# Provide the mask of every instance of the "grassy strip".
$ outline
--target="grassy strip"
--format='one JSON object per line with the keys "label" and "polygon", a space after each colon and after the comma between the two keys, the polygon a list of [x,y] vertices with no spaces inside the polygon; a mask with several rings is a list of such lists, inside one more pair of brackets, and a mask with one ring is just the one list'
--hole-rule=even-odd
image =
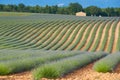
{"label": "grassy strip", "polygon": [[[19,43],[14,44],[15,41],[14,40],[11,44],[11,41],[8,45],[8,43],[2,47],[7,48],[11,48],[12,47],[17,48],[21,48],[19,47],[25,48],[26,47],[25,44],[27,44],[23,41],[24,42],[20,41],[24,44],[22,44],[18,42]],[[28,45],[27,49],[29,47]],[[19,39],[17,40],[19,41]],[[41,37],[41,36],[40,35],[40,37]],[[22,39],[23,39],[23,38],[22,37]],[[10,46],[9,45],[10,43]]]}
{"label": "grassy strip", "polygon": [[[32,45],[34,44],[30,42],[32,42],[33,39],[34,41],[34,38],[38,37],[40,33],[41,34],[42,32],[46,32],[44,30],[48,29],[48,28],[50,24],[51,25],[54,23],[48,24],[51,22],[47,22],[49,23],[46,23],[42,25],[33,26],[33,29],[35,26],[36,31],[32,32],[33,33],[29,32],[25,32],[25,33],[20,35],[19,33],[18,40],[19,41],[22,43],[16,43],[21,47],[23,44],[25,48],[26,46],[27,48]],[[43,27],[47,25],[48,27]],[[33,31],[32,28],[31,30]],[[38,30],[37,28],[38,26]],[[39,36],[41,37],[43,36]],[[36,40],[37,40],[37,39],[36,38]]]}
{"label": "grassy strip", "polygon": [[[71,26],[73,25],[78,21],[74,21],[72,22],[66,26],[66,27],[63,32],[59,35],[59,40],[54,46],[49,49],[54,50],[56,50],[58,48],[65,42],[66,38],[62,41],[60,40],[64,37],[63,36],[67,34],[66,32],[70,29],[74,27]],[[69,30],[69,32],[70,32],[70,31]]]}
{"label": "grassy strip", "polygon": [[[30,35],[33,30],[37,29],[36,27],[40,28],[38,27],[43,28],[41,26],[45,25],[45,22],[43,23],[44,22],[40,23],[35,24],[35,23],[30,25],[24,26],[26,27],[24,28],[29,27],[29,30],[28,28],[23,30],[24,29],[20,30],[17,30],[18,33],[18,31],[20,32],[15,35],[14,34],[14,38],[19,39],[17,40],[23,42],[28,38],[30,37],[26,36],[27,35],[29,34]],[[25,27],[23,26],[21,25],[21,27]],[[13,33],[15,34],[14,31]],[[48,22],[48,24],[49,24],[49,23]],[[46,25],[47,25],[47,24],[46,23]],[[38,29],[38,30],[39,30],[40,29]],[[24,37],[24,38],[23,39],[23,37]],[[17,44],[17,41],[16,42]]]}
{"label": "grassy strip", "polygon": [[30,24],[16,24],[14,25],[8,25],[4,26],[7,28],[5,30],[4,27],[2,31],[1,31],[0,35],[5,36],[9,35],[10,34],[16,30],[21,29],[21,25],[24,25],[25,26]]}
{"label": "grassy strip", "polygon": [[120,53],[114,53],[116,54],[111,54],[101,59],[94,64],[93,68],[95,71],[102,72],[108,72],[113,71],[118,63],[120,63]]}
{"label": "grassy strip", "polygon": [[67,25],[71,23],[69,20],[68,22],[67,22],[63,25],[59,26],[62,28],[58,30],[53,37],[54,37],[54,40],[51,41],[50,44],[49,44],[45,47],[43,48],[46,50],[48,50],[52,47],[58,42],[59,42],[62,36],[61,37],[61,33],[62,35],[65,29],[67,30]]}
{"label": "grassy strip", "polygon": [[[20,58],[21,59],[29,57],[38,56],[42,55],[40,56],[44,55],[47,55],[49,53],[55,53],[55,51],[48,51],[34,50],[10,50],[6,49],[4,50],[0,50],[0,61],[7,61],[12,60],[16,60]],[[58,53],[64,53],[62,51]],[[65,51],[64,50],[64,52],[65,52]]]}
{"label": "grassy strip", "polygon": [[[55,23],[49,27],[48,26],[49,30],[48,28],[46,32],[45,32],[43,37],[38,39],[39,40],[35,40],[35,45],[32,47],[36,47],[40,49],[43,48],[42,44],[50,38],[56,30],[57,30],[58,26],[62,24],[61,22],[56,22],[58,23]],[[33,44],[34,44],[34,43],[33,42]]]}
{"label": "grassy strip", "polygon": [[[74,49],[79,42],[81,38],[83,33],[81,32],[79,36],[78,34],[78,37],[74,44],[69,48],[66,50],[70,50]],[[80,30],[85,24],[86,23],[89,21],[87,20],[83,21],[79,26],[79,32]],[[82,28],[82,30],[83,30],[83,29]]]}
{"label": "grassy strip", "polygon": [[[17,39],[17,37],[15,38],[13,35],[11,35],[12,34],[14,33],[16,37],[18,33],[19,34],[19,30],[16,31],[14,32],[13,30],[12,32],[11,31],[7,31],[12,33],[9,33],[9,34],[12,36],[10,37],[10,40],[8,40],[6,42],[3,42],[3,46],[16,47],[16,45],[20,44],[21,42],[15,39]],[[21,28],[21,26],[26,30],[28,31],[28,29],[30,29],[30,27],[29,28],[25,28],[32,25],[32,24],[27,24],[27,25],[20,25],[20,27],[19,28]],[[18,29],[17,27],[15,30]],[[13,39],[11,39],[12,37]],[[36,25],[36,24],[33,24]],[[19,29],[22,30],[22,29]],[[9,35],[7,37],[9,36]],[[13,33],[12,32],[13,32]],[[2,45],[1,45],[2,46]]]}
{"label": "grassy strip", "polygon": [[[35,26],[33,25],[31,26],[33,28],[35,27],[35,30],[36,28],[39,28],[38,30],[39,30],[39,32],[46,30],[48,27],[44,27],[48,25],[48,26],[51,25],[52,23],[50,24],[50,22],[46,22],[46,23],[45,22],[42,24],[39,23],[40,24]],[[22,41],[26,40],[28,38],[30,37],[30,35],[32,35],[32,33],[29,32],[29,33],[26,33],[26,32],[24,34],[21,35],[20,33],[18,36],[19,36],[18,39]],[[28,35],[28,34],[30,34]],[[23,38],[23,37],[25,37]],[[39,27],[40,27],[40,28]]]}
{"label": "grassy strip", "polygon": [[[31,26],[34,25],[35,26],[39,24],[37,23],[38,24],[33,23],[35,24],[30,24],[32,25],[29,24],[25,26],[23,25],[19,26],[22,28],[18,29],[15,30],[14,28],[13,30],[8,36],[14,37],[17,38],[19,33],[20,35],[22,33],[23,34],[30,30],[31,30]],[[33,29],[34,29],[34,28],[33,27]]]}
{"label": "grassy strip", "polygon": [[64,39],[61,39],[59,46],[58,45],[56,49],[59,50],[64,50],[60,47],[62,47],[70,36],[73,31],[75,28],[74,24],[75,25],[78,24],[78,21],[75,23],[69,28],[64,36]]}
{"label": "grassy strip", "polygon": [[[12,37],[12,38],[18,38],[14,36],[17,36],[17,32],[19,34],[20,31],[22,31],[22,30],[29,30],[31,27],[29,27],[29,26],[31,26],[31,25],[36,25],[36,24],[27,24],[25,25],[24,23],[23,25],[16,26],[15,29],[11,30],[8,31],[7,35],[6,35],[7,37],[9,36],[9,37]],[[11,34],[16,34],[16,35],[13,36],[10,36]],[[16,27],[19,27],[19,28],[16,28]],[[27,28],[28,26],[29,28]],[[21,27],[22,26],[22,27]],[[20,28],[20,29],[19,28]],[[11,32],[12,31],[12,32]]]}
{"label": "grassy strip", "polygon": [[88,43],[84,50],[87,51],[90,47],[92,44],[94,40],[94,38],[96,34],[96,32],[99,26],[103,21],[98,21],[92,33],[91,38]]}
{"label": "grassy strip", "polygon": [[[73,35],[72,39],[75,39],[76,36],[79,32],[82,27],[87,21],[85,20],[86,21],[81,21],[83,22],[79,24],[77,30],[76,30],[74,35]],[[80,39],[80,37],[76,38],[78,39],[71,45],[66,47],[68,48],[65,49],[70,50],[72,50],[74,47],[75,49],[75,47],[78,43]],[[72,40],[68,43],[70,44],[75,40]],[[72,41],[72,42],[71,43],[71,41]]]}
{"label": "grassy strip", "polygon": [[[0,24],[0,31],[3,31],[4,27],[6,32],[6,30],[8,30],[7,26],[8,28],[8,24],[2,24],[1,22]],[[14,24],[9,24],[10,25],[16,25]],[[15,27],[10,27],[13,28]]]}
{"label": "grassy strip", "polygon": [[[56,27],[56,28],[53,32],[53,33],[50,38],[48,38],[44,43],[43,41],[42,45],[39,45],[43,48],[44,48],[50,44],[57,36],[59,32],[64,28],[61,27]],[[59,24],[58,26],[60,26]]]}
{"label": "grassy strip", "polygon": [[[65,50],[66,47],[69,46],[69,45],[74,39],[77,33],[78,32],[74,30],[76,30],[76,27],[78,27],[78,25],[82,22],[78,22],[71,27],[74,27],[74,29],[72,29],[71,33],[70,33],[66,35],[70,35],[69,36],[65,42],[64,43],[64,44],[59,47],[58,50]],[[72,35],[71,39],[68,38]],[[74,33],[72,36],[73,31]],[[69,39],[69,40],[68,41],[68,39]]]}
{"label": "grassy strip", "polygon": [[[31,39],[29,38],[30,36],[26,37],[24,40],[26,40],[27,38],[30,39],[24,43],[21,44],[21,43],[17,43],[16,44],[13,42],[14,44],[11,44],[11,47],[15,47],[15,48],[17,47],[18,48],[22,47],[22,48],[26,47],[26,42],[28,43],[29,42],[30,45],[30,41]],[[29,34],[32,31],[26,32],[23,34],[22,35],[25,35],[26,34],[26,35],[28,34],[31,35]],[[35,26],[35,28],[36,30],[39,30],[39,29],[36,29],[37,28],[37,26],[40,26],[40,25]],[[20,35],[21,34],[21,32],[15,35],[18,35],[18,34]],[[31,38],[34,39],[33,35]],[[38,27],[38,28],[42,28],[42,27]],[[34,34],[34,33],[31,33],[31,34]],[[33,30],[33,29],[30,29]],[[22,39],[23,40],[23,38]],[[24,44],[22,45],[22,44]],[[33,26],[33,25],[32,25]],[[33,27],[34,28],[34,27]],[[24,42],[24,41],[23,42]],[[24,45],[24,46],[23,46]]]}
{"label": "grassy strip", "polygon": [[120,51],[120,25],[119,27],[119,31],[117,44],[117,51]]}
{"label": "grassy strip", "polygon": [[[43,48],[47,46],[53,41],[63,28],[64,27],[60,27],[65,23],[67,22],[61,22],[56,26],[55,27],[57,28],[52,31],[54,32],[51,32],[52,34],[47,40],[42,43],[42,45],[38,45],[39,47],[37,48],[40,48],[40,46]],[[48,34],[50,35],[49,32]],[[46,34],[46,36],[47,36],[47,35]]]}
{"label": "grassy strip", "polygon": [[[40,38],[38,39],[41,39],[48,33],[48,31],[52,29],[54,25],[55,26],[58,25],[60,23],[59,21],[57,25],[56,22],[52,22],[50,23],[45,24],[47,25],[42,25],[42,27],[40,26],[38,27],[39,29],[35,31],[35,32],[31,34],[23,40],[27,40],[27,38],[29,42],[33,40],[38,37]],[[46,33],[46,34],[40,36],[38,35],[43,33],[43,32]],[[37,42],[36,40],[34,43]],[[40,27],[42,28],[39,28]],[[32,37],[31,38],[31,36],[32,36]]]}
{"label": "grassy strip", "polygon": [[[35,34],[35,29],[36,31],[41,29],[42,27],[41,26],[45,23],[39,23],[35,25],[28,26],[29,28],[30,29],[21,31],[15,35],[14,33],[14,37],[18,39],[18,40],[22,42],[23,41],[24,41],[29,38],[28,36],[32,35],[30,34]],[[27,27],[27,26],[26,25],[26,27]]]}
{"label": "grassy strip", "polygon": [[[17,23],[7,24],[0,23],[0,31],[2,31],[3,32],[15,29],[18,24]],[[20,24],[19,23],[19,25],[20,25]],[[21,25],[22,25],[22,24],[21,23]],[[4,31],[3,30],[4,28]]]}
{"label": "grassy strip", "polygon": [[[59,25],[59,23],[55,25],[54,26],[48,29],[46,36],[45,36],[41,39],[38,40],[41,41],[37,43],[41,44],[42,42],[42,45],[38,45],[39,47],[43,45],[43,43],[49,39],[50,37],[50,35],[51,37],[58,28],[57,25]],[[35,44],[36,42],[35,37],[34,37],[36,33],[35,31],[35,34],[31,35],[33,37],[28,38],[27,40],[31,41],[29,43],[32,43],[27,45],[27,46],[31,46]],[[33,39],[35,41],[32,42]],[[43,42],[42,40],[43,38]]]}
{"label": "grassy strip", "polygon": [[[74,29],[75,29],[72,25],[72,27],[70,27],[64,36],[64,39],[61,39],[60,44],[59,42],[59,46],[56,46],[58,47],[54,50],[63,50],[63,48],[61,48],[65,43],[70,36]],[[74,26],[76,24],[75,22]]]}
{"label": "grassy strip", "polygon": [[[81,40],[84,34],[86,29],[93,21],[87,21],[89,22],[85,24],[82,29],[80,34],[81,36]],[[77,48],[77,50],[80,50],[81,46],[82,48],[81,43]],[[79,42],[81,42],[80,40]],[[82,41],[82,43],[83,43],[83,42]],[[78,42],[78,44],[79,44],[79,43]]]}
{"label": "grassy strip", "polygon": [[101,36],[102,38],[103,29],[104,29],[106,24],[108,21],[104,22],[103,23],[100,27],[100,29],[96,40],[94,46],[91,51],[93,51],[91,52],[95,51],[100,42]]}
{"label": "grassy strip", "polygon": [[28,23],[30,24],[25,24],[27,25],[23,24],[22,25],[18,24],[19,25],[21,26],[15,26],[15,28],[11,30],[8,31],[9,33],[8,32],[6,36],[12,36],[10,37],[15,36],[17,36],[17,34],[22,33],[22,34],[26,31],[30,29],[30,26],[35,25],[35,26],[39,23]]}
{"label": "grassy strip", "polygon": [[107,55],[105,54],[107,53],[103,53],[99,52],[101,53],[88,53],[75,56],[66,58],[66,59],[59,60],[48,64],[45,64],[39,67],[33,71],[34,79],[35,80],[40,80],[40,78],[57,78],[62,76],[68,73],[73,71],[74,70],[82,67],[100,58]]}
{"label": "grassy strip", "polygon": [[14,59],[7,60],[5,61],[1,61],[0,64],[0,75],[5,75],[15,73],[24,71],[32,69],[38,66],[39,65],[50,62],[51,61],[58,60],[64,58],[73,56],[84,53],[85,52],[79,52],[81,51],[77,52],[79,51],[75,52],[63,52],[55,51],[57,52],[52,53],[54,52],[48,52],[44,54],[44,52],[39,55],[35,55],[33,54],[32,56]]}
{"label": "grassy strip", "polygon": [[109,30],[111,26],[111,25],[113,22],[113,20],[109,21],[108,25],[107,25],[104,38],[102,42],[102,44],[100,48],[100,51],[104,51],[106,43],[107,43],[108,36]]}
{"label": "grassy strip", "polygon": [[114,40],[115,34],[115,30],[117,26],[118,21],[115,21],[113,25],[114,26],[110,26],[112,27],[112,31],[109,44],[107,50],[109,53],[112,51]]}
{"label": "grassy strip", "polygon": [[[97,21],[93,21],[93,22],[87,31],[87,33],[86,33],[84,38],[82,42],[79,46],[79,49],[83,47],[84,46],[86,42],[90,32],[92,28],[95,24]],[[82,29],[82,34],[84,32]]]}
{"label": "grassy strip", "polygon": [[0,61],[6,61],[15,60],[27,58],[32,57],[33,57],[37,56],[35,57],[39,56],[43,56],[44,54],[44,56],[50,54],[48,53],[53,53],[54,54],[58,52],[61,54],[65,53],[69,53],[67,52],[72,53],[79,53],[79,51],[55,51],[47,50],[49,51],[43,50],[14,50],[2,49],[4,50],[0,50]]}
{"label": "grassy strip", "polygon": [[[72,44],[74,40],[76,37],[76,36],[78,33],[81,27],[80,25],[82,25],[82,22],[80,23],[77,25],[76,24],[76,28],[73,34],[70,39],[71,40],[68,40],[63,46],[64,51],[65,50],[70,50],[71,46],[72,48]],[[69,48],[69,49],[68,49],[68,48]]]}

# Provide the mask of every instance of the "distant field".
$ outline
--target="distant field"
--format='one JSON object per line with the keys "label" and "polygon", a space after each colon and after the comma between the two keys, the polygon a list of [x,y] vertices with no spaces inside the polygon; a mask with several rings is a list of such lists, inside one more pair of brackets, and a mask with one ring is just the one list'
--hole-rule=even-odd
{"label": "distant field", "polygon": [[[4,17],[0,18],[0,37],[1,37],[0,41],[1,43],[0,48],[2,49],[6,48],[15,49],[31,49],[54,50],[74,50],[93,51],[91,52],[99,51],[112,52],[116,52],[120,50],[120,43],[119,45],[120,37],[119,31],[120,31],[119,27],[120,25],[120,18],[112,17],[79,17],[63,15],[35,14],[33,14],[33,15],[18,17],[14,16],[9,18],[8,17]],[[26,13],[15,13],[17,15],[21,15],[24,14],[26,15]],[[5,15],[10,14],[8,13],[3,14]],[[11,14],[15,14],[13,13],[9,13]]]}
{"label": "distant field", "polygon": [[[113,57],[113,63],[115,62],[115,64],[110,64],[112,65],[108,68],[110,69],[114,67],[120,62],[119,58],[120,44],[120,18],[118,17],[78,17],[71,15],[46,14],[28,13],[17,13],[9,12],[11,13],[4,12],[0,12],[0,75],[4,75],[16,73],[30,70],[35,68],[38,67],[37,69],[33,71],[33,73],[35,80],[40,80],[38,79],[44,77],[51,78],[55,78],[60,77],[74,70],[82,67],[103,57],[109,55],[106,53],[117,53],[117,54],[109,56],[102,61],[107,60],[109,64],[109,59],[113,56],[117,56],[117,58]],[[95,69],[99,70],[100,66],[98,62],[97,67],[95,65]],[[50,74],[46,72],[51,72],[51,74]],[[52,72],[56,72],[55,74]],[[41,65],[44,64],[46,65]]]}
{"label": "distant field", "polygon": [[19,12],[0,12],[0,16],[27,16],[31,15],[31,13],[27,13]]}

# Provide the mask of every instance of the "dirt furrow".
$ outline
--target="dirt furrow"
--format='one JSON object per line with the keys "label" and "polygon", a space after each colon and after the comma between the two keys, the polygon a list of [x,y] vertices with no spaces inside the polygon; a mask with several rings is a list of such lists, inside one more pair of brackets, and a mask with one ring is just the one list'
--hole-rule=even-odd
{"label": "dirt furrow", "polygon": [[[76,41],[77,39],[80,34],[82,30],[85,25],[83,25],[76,36]],[[75,45],[77,46],[73,49],[76,50],[78,46],[79,45]],[[82,40],[78,41],[80,42]],[[83,35],[84,35],[84,34],[83,33]],[[78,43],[78,44],[79,44],[79,43]]]}
{"label": "dirt furrow", "polygon": [[109,52],[107,51],[110,40],[110,39],[112,35],[111,32],[112,34],[112,29],[114,22],[113,22],[109,30],[107,42],[104,49],[105,52]]}
{"label": "dirt furrow", "polygon": [[[62,29],[54,39],[54,41],[53,39],[51,43],[47,45],[47,47],[54,44],[55,42],[55,44],[61,40],[61,38],[59,39],[60,36],[63,32],[64,34],[64,32],[67,27],[65,25],[64,27],[62,26],[61,25]],[[55,34],[57,34],[56,32]],[[53,47],[53,46],[52,45],[52,47]]]}
{"label": "dirt furrow", "polygon": [[[46,36],[43,36],[41,40],[40,38],[36,43],[36,44],[40,44],[38,43],[42,41],[42,39],[43,39],[48,35],[49,35],[50,32],[49,29],[50,31],[51,27],[48,27],[47,29],[40,34],[39,35],[37,38],[42,35],[46,34]],[[49,31],[48,33],[45,32],[48,31]]]}
{"label": "dirt furrow", "polygon": [[79,34],[80,34],[83,27],[84,26],[82,26],[79,31],[77,35],[76,36],[76,40],[78,38]]}
{"label": "dirt furrow", "polygon": [[[72,42],[66,49],[67,49],[72,46],[77,39],[79,34],[82,27],[81,26],[77,34]],[[79,24],[77,27],[79,27],[81,25]]]}
{"label": "dirt furrow", "polygon": [[87,45],[89,42],[91,38],[93,31],[97,24],[97,23],[93,26],[92,30],[91,30],[88,38],[85,45],[80,49],[83,50],[84,50]]}
{"label": "dirt furrow", "polygon": [[68,38],[65,42],[60,48],[66,44],[72,37],[76,30],[79,24],[77,24],[77,26],[72,25],[75,27],[71,33],[70,34]]}
{"label": "dirt furrow", "polygon": [[100,40],[99,46],[97,47],[96,51],[99,51],[102,45],[102,43],[104,39],[106,29],[108,25],[108,23],[107,23],[104,28],[103,31],[102,36]]}
{"label": "dirt furrow", "polygon": [[88,51],[91,51],[94,46],[97,39],[98,39],[98,35],[101,27],[102,27],[103,21],[99,26],[96,32],[96,34],[92,44]]}
{"label": "dirt furrow", "polygon": [[88,25],[84,32],[80,41],[76,47],[76,48],[81,44],[84,39],[87,32],[91,24],[89,25]]}
{"label": "dirt furrow", "polygon": [[[68,26],[68,30],[66,32],[59,41],[54,47],[53,45],[53,49],[56,45],[60,45],[59,44],[62,43],[63,39],[64,40],[67,35],[67,33],[74,27],[71,27],[75,24],[72,24],[72,26],[70,25]],[[60,47],[62,46],[59,46],[59,48]]]}
{"label": "dirt furrow", "polygon": [[20,73],[12,75],[4,76],[0,76],[0,80],[33,80],[32,75],[32,73],[30,72],[22,72],[24,73]]}
{"label": "dirt furrow", "polygon": [[120,21],[119,21],[116,28],[115,33],[114,41],[113,46],[112,52],[116,52],[117,50],[117,42],[119,37],[119,33]]}

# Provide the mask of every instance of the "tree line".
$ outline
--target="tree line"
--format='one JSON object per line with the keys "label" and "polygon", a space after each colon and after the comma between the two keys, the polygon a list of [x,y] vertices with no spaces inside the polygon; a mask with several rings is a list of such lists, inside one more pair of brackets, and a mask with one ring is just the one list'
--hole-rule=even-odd
{"label": "tree line", "polygon": [[61,7],[56,5],[52,6],[49,6],[47,5],[43,7],[44,6],[35,5],[37,6],[27,6],[22,3],[21,3],[17,5],[13,5],[7,4],[9,5],[1,4],[0,5],[0,11],[15,12],[24,12],[39,13],[43,13],[58,14],[64,14],[75,15],[76,12],[80,12],[81,11],[86,12],[87,16],[100,16],[98,15],[105,16],[120,16],[120,8],[111,8],[113,7],[109,8],[111,7],[105,8],[100,8],[96,6],[91,6],[84,8],[83,8],[81,4],[77,3],[71,3],[67,6],[63,6]]}

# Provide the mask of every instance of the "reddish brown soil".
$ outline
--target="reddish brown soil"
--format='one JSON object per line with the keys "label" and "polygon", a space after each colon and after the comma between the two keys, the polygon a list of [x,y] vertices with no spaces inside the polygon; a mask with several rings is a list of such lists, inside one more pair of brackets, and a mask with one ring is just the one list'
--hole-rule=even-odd
{"label": "reddish brown soil", "polygon": [[119,73],[120,75],[120,64],[116,67],[115,72],[115,73]]}
{"label": "reddish brown soil", "polygon": [[15,75],[4,76],[0,76],[0,80],[32,80],[32,76],[30,72],[22,72],[24,73],[13,74]]}

